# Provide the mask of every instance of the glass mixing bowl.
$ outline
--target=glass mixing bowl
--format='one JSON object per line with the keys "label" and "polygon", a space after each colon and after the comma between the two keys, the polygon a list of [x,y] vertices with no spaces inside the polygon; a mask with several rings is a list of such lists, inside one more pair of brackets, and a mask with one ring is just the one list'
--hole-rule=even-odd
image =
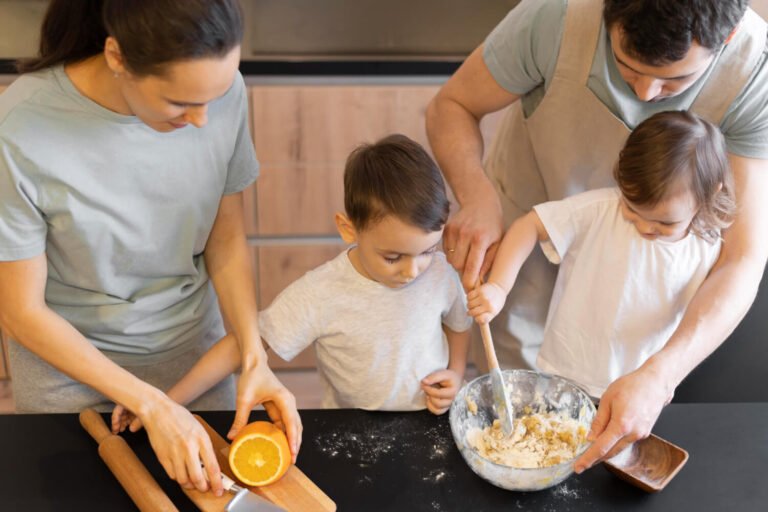
{"label": "glass mixing bowl", "polygon": [[[459,391],[450,409],[449,418],[453,438],[464,459],[474,472],[492,484],[505,489],[519,491],[534,491],[557,485],[573,473],[573,461],[588,447],[588,442],[582,446],[574,459],[552,466],[541,468],[518,468],[497,464],[481,456],[467,441],[467,432],[474,428],[482,429],[490,425],[497,416],[494,409],[490,374],[485,374],[468,383]],[[502,374],[516,418],[523,416],[526,406],[530,407],[529,413],[550,412],[563,413],[577,420],[588,432],[596,412],[595,406],[586,392],[569,380],[555,376],[527,370],[503,370]],[[474,415],[469,409],[467,397],[477,405],[477,411]]]}

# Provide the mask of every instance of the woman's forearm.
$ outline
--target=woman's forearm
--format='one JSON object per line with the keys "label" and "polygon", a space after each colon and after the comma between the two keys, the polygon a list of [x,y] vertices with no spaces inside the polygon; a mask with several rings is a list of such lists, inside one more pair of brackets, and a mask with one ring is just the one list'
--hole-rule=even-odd
{"label": "woman's forearm", "polygon": [[142,381],[109,359],[69,323],[47,307],[34,310],[17,311],[4,326],[11,338],[66,375],[94,389],[117,403],[121,404],[140,415],[158,401],[167,398],[160,390]]}
{"label": "woman's forearm", "polygon": [[266,364],[267,355],[262,346],[258,327],[256,297],[253,276],[243,222],[242,193],[225,196],[222,200],[216,220],[205,250],[206,265],[217,293],[221,309],[231,328],[240,348],[243,370]]}
{"label": "woman's forearm", "polygon": [[105,356],[72,325],[48,307],[45,302],[44,293],[47,276],[47,262],[45,253],[29,259],[0,263],[0,319],[0,326],[9,336],[42,359],[70,377],[91,387],[116,402],[140,414],[167,398],[161,391],[135,377]]}

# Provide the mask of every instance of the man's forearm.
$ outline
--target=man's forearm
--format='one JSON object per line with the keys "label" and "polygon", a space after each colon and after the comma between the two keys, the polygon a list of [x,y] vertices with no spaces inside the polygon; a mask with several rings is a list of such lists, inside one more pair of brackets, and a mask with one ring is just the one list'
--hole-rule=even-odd
{"label": "man's forearm", "polygon": [[427,113],[427,134],[436,159],[459,203],[463,204],[482,193],[487,197],[488,189],[492,187],[483,170],[482,163],[484,145],[478,119],[456,102],[438,95],[430,104]]}
{"label": "man's forearm", "polygon": [[663,349],[649,359],[642,367],[658,372],[667,382],[671,393],[691,371],[718,348],[733,331],[744,317],[755,298],[760,278],[764,267],[759,258],[737,262],[727,263],[715,269],[702,284],[689,305],[678,327]]}

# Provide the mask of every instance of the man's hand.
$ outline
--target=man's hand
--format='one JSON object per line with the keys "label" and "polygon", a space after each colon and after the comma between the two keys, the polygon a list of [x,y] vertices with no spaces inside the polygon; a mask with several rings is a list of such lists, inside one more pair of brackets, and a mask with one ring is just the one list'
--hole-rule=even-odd
{"label": "man's hand", "polygon": [[471,290],[477,282],[479,277],[487,274],[493,262],[503,230],[502,212],[498,197],[491,186],[477,198],[464,203],[459,211],[449,219],[444,232],[443,243],[448,261],[462,277],[462,284],[466,290]]}
{"label": "man's hand", "polygon": [[236,415],[232,426],[227,436],[231,440],[247,423],[252,409],[259,404],[263,406],[273,423],[286,432],[294,464],[301,444],[303,427],[296,406],[295,397],[277,378],[264,362],[249,370],[243,369],[238,380]]}
{"label": "man's hand", "polygon": [[421,380],[421,386],[425,393],[427,398],[427,407],[429,411],[436,415],[444,414],[450,407],[452,402],[462,385],[463,377],[453,370],[446,369],[433,372]]}
{"label": "man's hand", "polygon": [[588,437],[593,443],[574,464],[576,473],[580,473],[597,463],[615,456],[632,443],[649,435],[664,406],[672,400],[673,392],[660,375],[646,368],[641,368],[616,380],[607,388],[600,401],[599,407]]}
{"label": "man's hand", "polygon": [[503,306],[507,297],[507,293],[497,283],[490,282],[468,292],[467,297],[469,314],[473,317],[478,324],[485,324],[490,322],[499,312]]}

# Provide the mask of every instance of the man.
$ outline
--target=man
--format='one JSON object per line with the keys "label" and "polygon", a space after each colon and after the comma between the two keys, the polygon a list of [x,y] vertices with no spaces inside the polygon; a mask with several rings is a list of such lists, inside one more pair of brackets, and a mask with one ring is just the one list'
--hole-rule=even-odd
{"label": "man", "polygon": [[[663,349],[634,371],[615,381],[604,393],[589,437],[595,442],[576,463],[577,473],[619,452],[629,444],[648,435],[661,410],[685,376],[720,345],[742,319],[754,299],[768,255],[768,206],[761,195],[768,189],[768,73],[765,23],[747,7],[748,0],[525,0],[501,22],[482,45],[473,52],[432,101],[427,113],[427,130],[435,154],[461,206],[446,228],[444,242],[450,263],[460,272],[466,289],[490,268],[503,229],[537,203],[612,184],[610,171],[629,132],[644,119],[662,110],[691,110],[718,125],[725,135],[736,185],[739,216],[725,234],[720,259],[691,302],[678,327]],[[527,261],[499,319],[492,327],[503,367],[534,365],[556,272],[539,251]],[[483,146],[478,124],[482,116],[509,106],[483,169]]]}

